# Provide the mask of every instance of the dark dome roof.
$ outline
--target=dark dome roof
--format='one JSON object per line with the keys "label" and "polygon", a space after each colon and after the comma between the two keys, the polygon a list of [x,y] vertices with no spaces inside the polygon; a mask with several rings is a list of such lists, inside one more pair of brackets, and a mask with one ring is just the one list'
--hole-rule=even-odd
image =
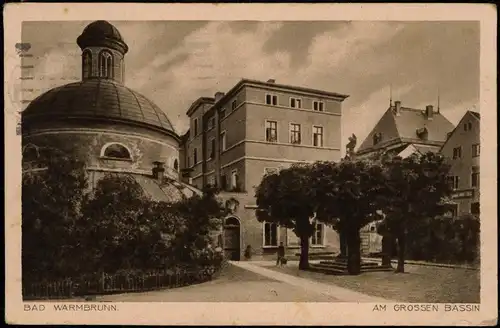
{"label": "dark dome roof", "polygon": [[82,33],[77,39],[77,43],[83,51],[84,47],[93,46],[103,46],[112,48],[121,52],[124,54],[128,51],[128,47],[126,44],[117,28],[108,22],[103,20],[99,20],[90,24],[84,29]]}
{"label": "dark dome roof", "polygon": [[144,96],[118,83],[108,79],[90,79],[64,85],[50,90],[33,100],[22,113],[22,123],[32,120],[35,122],[42,119],[93,119],[117,121],[134,124],[146,125],[174,135],[178,137],[170,121],[164,112],[151,101]]}

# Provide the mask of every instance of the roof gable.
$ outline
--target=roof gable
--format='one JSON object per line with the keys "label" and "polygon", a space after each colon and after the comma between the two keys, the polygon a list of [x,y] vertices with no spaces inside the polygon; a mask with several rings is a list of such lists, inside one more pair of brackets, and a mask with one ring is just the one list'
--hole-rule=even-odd
{"label": "roof gable", "polygon": [[449,140],[452,140],[455,135],[460,128],[463,127],[464,121],[472,119],[475,121],[475,120],[480,121],[480,114],[476,112],[471,111],[467,111],[464,115],[460,120],[456,127],[451,131],[445,142],[442,146],[440,150],[441,153],[448,143]]}
{"label": "roof gable", "polygon": [[362,143],[356,152],[361,152],[370,148],[374,148],[373,142],[373,138],[374,134],[379,132],[382,133],[382,138],[381,143],[385,141],[393,139],[398,137],[398,131],[395,123],[394,116],[391,109],[389,107],[379,120],[375,126]]}

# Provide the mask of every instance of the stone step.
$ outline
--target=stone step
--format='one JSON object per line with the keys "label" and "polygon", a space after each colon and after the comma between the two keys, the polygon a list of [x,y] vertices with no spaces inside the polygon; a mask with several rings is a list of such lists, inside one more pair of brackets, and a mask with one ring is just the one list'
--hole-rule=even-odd
{"label": "stone step", "polygon": [[310,264],[309,271],[317,272],[326,274],[335,275],[344,275],[348,273],[346,271],[332,268],[327,268],[319,266],[315,264]]}
{"label": "stone step", "polygon": [[[322,256],[332,256],[336,254],[335,252],[319,251],[317,252],[311,252],[309,253],[309,257]],[[293,255],[300,257],[300,254],[302,253],[296,253]]]}
{"label": "stone step", "polygon": [[[331,260],[332,258],[333,257],[328,255],[325,255],[321,256],[309,257],[310,260]],[[290,260],[297,260],[297,262],[300,258],[300,256],[292,256],[294,257],[289,257]]]}
{"label": "stone step", "polygon": [[[347,265],[336,263],[319,263],[310,265],[319,270],[320,269],[326,272],[332,271],[336,274],[348,274]],[[361,272],[372,272],[391,271],[394,269],[389,266],[382,266],[377,264],[375,265],[363,265],[364,263],[360,267]]]}
{"label": "stone step", "polygon": [[[337,261],[333,260],[335,261],[321,261],[318,263],[322,264],[339,266],[347,266],[347,261]],[[379,265],[378,263],[374,262],[362,262],[361,265],[361,267],[378,267]]]}
{"label": "stone step", "polygon": [[380,267],[372,268],[361,268],[361,272],[388,272],[393,271],[395,270],[391,267],[379,266]]}

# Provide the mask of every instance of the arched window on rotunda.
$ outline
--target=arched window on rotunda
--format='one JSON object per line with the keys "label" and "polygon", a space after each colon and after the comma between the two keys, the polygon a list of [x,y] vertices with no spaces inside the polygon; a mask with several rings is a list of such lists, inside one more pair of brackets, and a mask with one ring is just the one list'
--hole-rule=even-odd
{"label": "arched window on rotunda", "polygon": [[102,78],[107,78],[112,79],[113,77],[113,55],[109,52],[110,51],[104,50],[100,52],[99,57],[99,76]]}
{"label": "arched window on rotunda", "polygon": [[82,76],[83,78],[87,78],[90,77],[92,70],[92,55],[90,51],[91,50],[85,50],[82,54]]}
{"label": "arched window on rotunda", "polygon": [[128,160],[132,160],[130,152],[125,146],[118,143],[111,143],[104,146],[101,152],[101,156],[106,158],[115,159]]}

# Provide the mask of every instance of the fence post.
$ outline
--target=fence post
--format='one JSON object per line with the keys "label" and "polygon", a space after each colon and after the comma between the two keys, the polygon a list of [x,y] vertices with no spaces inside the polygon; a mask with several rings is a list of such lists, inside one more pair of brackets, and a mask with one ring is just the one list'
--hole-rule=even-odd
{"label": "fence post", "polygon": [[101,281],[102,279],[101,286],[101,292],[104,292],[105,290],[105,274],[103,271],[101,274]]}

